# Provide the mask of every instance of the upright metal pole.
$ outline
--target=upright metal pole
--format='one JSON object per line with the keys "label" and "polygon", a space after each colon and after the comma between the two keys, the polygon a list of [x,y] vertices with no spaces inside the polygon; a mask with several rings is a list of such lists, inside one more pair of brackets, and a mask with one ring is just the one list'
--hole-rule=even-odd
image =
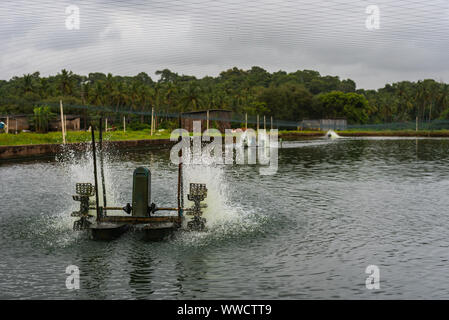
{"label": "upright metal pole", "polygon": [[[179,155],[178,176],[178,217],[181,218],[183,214],[183,188],[182,167],[182,148],[181,148],[178,155]],[[179,128],[182,128],[182,124],[181,115],[179,115],[179,121],[178,119]],[[182,140],[182,132],[178,139],[179,142],[183,141]]]}
{"label": "upright metal pole", "polygon": [[151,136],[153,135],[154,129],[154,107],[152,108],[151,121]]}
{"label": "upright metal pole", "polygon": [[62,134],[63,140],[63,144],[66,144],[65,129],[64,120],[63,109],[62,100],[60,100],[60,108],[61,124]]}
{"label": "upright metal pole", "polygon": [[126,126],[125,117],[127,116],[124,116],[123,119],[123,129],[125,133],[126,131]]}
{"label": "upright metal pole", "polygon": [[256,144],[258,147],[259,141],[259,116],[257,113],[257,125],[256,129],[257,127],[256,132]]}
{"label": "upright metal pole", "polygon": [[[104,164],[103,151],[102,144],[103,140],[102,133],[102,118],[100,118],[99,129],[99,143],[100,167],[100,172],[102,183],[103,203],[103,207],[107,207],[106,194],[105,180],[104,173]],[[104,210],[104,214],[106,211],[107,210]]]}
{"label": "upright metal pole", "polygon": [[94,128],[93,124],[91,128],[92,138],[92,147],[93,157],[94,177],[95,189],[96,205],[97,221],[99,221],[101,217],[100,216],[99,198],[98,195],[98,186],[97,171],[96,156],[95,137],[94,132]]}

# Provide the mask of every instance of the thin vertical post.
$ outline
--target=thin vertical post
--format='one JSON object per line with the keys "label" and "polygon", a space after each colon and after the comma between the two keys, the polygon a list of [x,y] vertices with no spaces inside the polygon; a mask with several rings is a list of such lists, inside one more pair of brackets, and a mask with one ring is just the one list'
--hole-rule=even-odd
{"label": "thin vertical post", "polygon": [[[178,173],[178,202],[178,216],[180,219],[183,215],[183,188],[182,167],[182,148],[180,148],[180,150],[178,154],[179,158]],[[178,123],[180,129],[182,125],[181,115],[179,115],[179,118]],[[182,140],[182,134],[181,132],[178,141],[181,142]]]}
{"label": "thin vertical post", "polygon": [[123,129],[125,133],[126,131],[126,124],[125,120],[126,116],[123,116]]}
{"label": "thin vertical post", "polygon": [[6,123],[6,132],[8,135],[9,131],[9,116],[7,116]]}
{"label": "thin vertical post", "polygon": [[264,130],[266,130],[266,117],[264,114]]}
{"label": "thin vertical post", "polygon": [[154,129],[154,107],[152,108],[151,121],[151,128],[150,133],[151,131],[151,136],[153,135]]}
{"label": "thin vertical post", "polygon": [[271,130],[273,130],[273,118],[271,115]]}
{"label": "thin vertical post", "polygon": [[103,201],[103,207],[107,207],[106,194],[105,180],[104,173],[104,164],[103,151],[102,144],[103,140],[102,129],[102,118],[100,118],[99,127],[99,146],[100,166],[100,172],[102,185]]}
{"label": "thin vertical post", "polygon": [[63,107],[62,100],[60,100],[60,108],[61,124],[62,136],[63,140],[63,144],[66,144],[65,131],[64,120]]}
{"label": "thin vertical post", "polygon": [[106,118],[105,121],[105,134],[108,130],[108,118]]}
{"label": "thin vertical post", "polygon": [[245,129],[246,131],[248,127],[247,124],[247,113],[245,113]]}
{"label": "thin vertical post", "polygon": [[99,221],[101,217],[100,214],[99,200],[98,193],[98,186],[97,171],[96,156],[95,137],[94,131],[94,127],[93,124],[91,128],[92,140],[92,145],[93,159],[94,175],[95,191],[96,205],[97,221]]}
{"label": "thin vertical post", "polygon": [[17,118],[16,116],[15,123],[15,134],[17,134],[18,130],[18,125]]}
{"label": "thin vertical post", "polygon": [[416,127],[415,131],[418,131],[418,116],[416,116]]}
{"label": "thin vertical post", "polygon": [[256,133],[256,145],[258,145],[259,141],[259,116],[257,113],[257,118]]}
{"label": "thin vertical post", "polygon": [[209,110],[207,110],[207,115],[206,128],[208,131],[209,127]]}

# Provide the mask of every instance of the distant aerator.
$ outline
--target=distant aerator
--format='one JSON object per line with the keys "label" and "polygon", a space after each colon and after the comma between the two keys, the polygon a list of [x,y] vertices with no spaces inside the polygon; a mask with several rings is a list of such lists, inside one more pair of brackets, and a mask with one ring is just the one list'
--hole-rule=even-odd
{"label": "distant aerator", "polygon": [[340,137],[335,131],[331,130],[330,130],[326,133],[325,137],[328,139],[336,139]]}

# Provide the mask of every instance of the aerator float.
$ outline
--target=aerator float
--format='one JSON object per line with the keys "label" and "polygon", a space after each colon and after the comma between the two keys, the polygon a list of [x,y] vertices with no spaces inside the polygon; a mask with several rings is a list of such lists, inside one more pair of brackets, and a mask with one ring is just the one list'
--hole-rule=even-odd
{"label": "aerator float", "polygon": [[[151,201],[151,173],[149,169],[142,167],[136,168],[133,173],[132,204],[128,203],[122,207],[107,206],[105,184],[103,168],[102,131],[100,119],[99,134],[99,150],[103,199],[103,206],[99,206],[96,151],[94,131],[92,127],[92,144],[94,175],[94,183],[76,183],[76,195],[73,195],[73,200],[80,202],[80,210],[72,213],[71,216],[79,218],[73,224],[73,230],[87,230],[95,240],[110,240],[118,237],[128,230],[135,230],[142,232],[144,239],[155,241],[162,240],[177,230],[182,228],[195,231],[201,231],[205,229],[206,220],[202,215],[202,209],[207,206],[201,203],[207,196],[207,189],[205,184],[191,183],[187,199],[195,204],[190,208],[184,208],[182,172],[182,161],[178,167],[178,184],[177,188],[178,198],[177,207],[159,207]],[[122,211],[129,215],[117,215],[109,214],[113,211]],[[192,216],[189,222],[185,223],[185,215]],[[168,212],[169,214],[160,215],[160,212]],[[90,199],[95,196],[95,200]]]}

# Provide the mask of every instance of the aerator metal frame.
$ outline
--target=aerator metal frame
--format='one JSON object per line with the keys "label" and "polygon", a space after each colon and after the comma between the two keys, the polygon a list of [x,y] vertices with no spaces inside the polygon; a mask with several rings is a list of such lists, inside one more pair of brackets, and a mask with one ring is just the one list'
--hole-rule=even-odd
{"label": "aerator metal frame", "polygon": [[[133,178],[133,204],[128,203],[123,207],[106,206],[106,193],[103,164],[101,124],[102,120],[100,118],[100,139],[99,143],[103,202],[104,206],[99,205],[96,152],[94,127],[91,128],[92,136],[92,145],[94,173],[94,184],[88,183],[76,183],[76,195],[73,195],[73,200],[80,202],[80,210],[72,213],[72,216],[81,218],[74,222],[73,230],[90,230],[94,239],[105,240],[116,238],[131,227],[140,225],[139,230],[143,230],[146,238],[152,240],[160,240],[173,231],[182,227],[185,213],[194,217],[187,224],[187,229],[199,231],[205,229],[206,220],[202,216],[202,208],[207,207],[201,204],[207,196],[207,189],[205,184],[191,183],[188,200],[195,202],[193,208],[183,208],[184,201],[183,197],[182,172],[182,162],[180,161],[178,169],[178,207],[158,207],[150,201],[151,195],[151,175],[150,170],[140,167],[135,170]],[[160,216],[154,215],[160,211],[178,212],[176,215]],[[110,215],[110,211],[123,211],[132,216]],[[144,176],[140,183],[136,183],[136,171],[140,176],[139,180]],[[96,217],[89,214],[90,210],[96,210]],[[95,195],[95,202],[89,199]],[[182,149],[179,154],[182,160]],[[147,176],[145,181],[145,172],[148,172]],[[146,187],[142,183],[149,183]],[[144,197],[147,191],[148,196]],[[133,213],[133,206],[136,208]],[[146,205],[147,210],[143,210]]]}

